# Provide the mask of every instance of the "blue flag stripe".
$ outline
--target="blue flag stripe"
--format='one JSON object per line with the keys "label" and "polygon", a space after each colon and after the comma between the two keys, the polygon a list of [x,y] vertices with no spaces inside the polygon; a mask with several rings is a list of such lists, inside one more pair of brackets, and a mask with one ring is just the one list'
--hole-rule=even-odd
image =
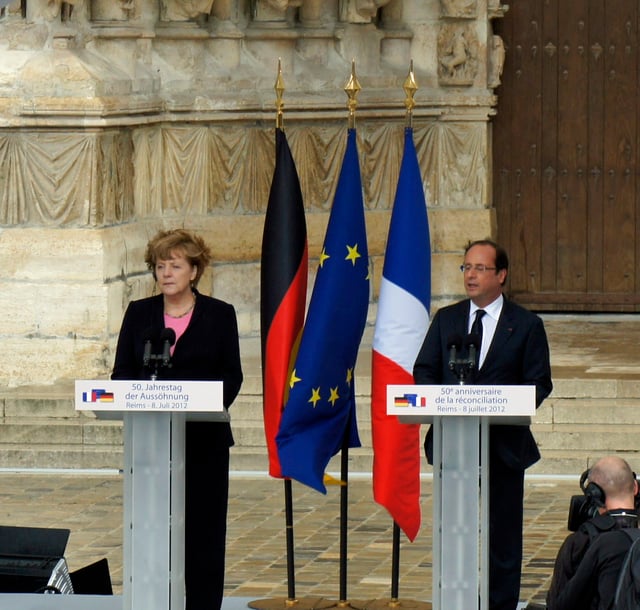
{"label": "blue flag stripe", "polygon": [[[425,213],[426,205],[421,176],[411,128],[407,128],[405,132],[404,151],[389,233],[388,243],[394,243],[394,248],[387,249],[383,271],[383,276],[393,283],[408,291],[429,309],[430,297],[430,282],[431,270],[428,219]],[[421,240],[411,239],[414,235],[427,236],[427,244]]]}

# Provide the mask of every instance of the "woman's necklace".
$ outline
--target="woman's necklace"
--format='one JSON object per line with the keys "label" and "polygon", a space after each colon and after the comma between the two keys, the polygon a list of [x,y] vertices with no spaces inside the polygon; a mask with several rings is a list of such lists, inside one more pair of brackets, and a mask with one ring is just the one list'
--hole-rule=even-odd
{"label": "woman's necklace", "polygon": [[165,314],[170,317],[176,319],[178,319],[184,317],[190,313],[193,309],[195,305],[195,298],[194,298],[190,306],[182,313],[175,315],[170,313],[166,311],[166,307],[165,310]]}

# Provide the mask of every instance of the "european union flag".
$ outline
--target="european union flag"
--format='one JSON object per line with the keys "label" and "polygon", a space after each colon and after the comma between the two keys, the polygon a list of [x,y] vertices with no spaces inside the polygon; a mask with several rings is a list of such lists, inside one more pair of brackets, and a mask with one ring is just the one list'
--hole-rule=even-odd
{"label": "european union flag", "polygon": [[333,204],[300,346],[290,381],[290,391],[276,439],[283,476],[297,480],[325,494],[324,474],[328,461],[341,449],[346,433],[350,447],[360,446],[356,420],[355,405],[354,372],[359,346],[366,321],[369,298],[369,266],[361,180],[355,129],[349,129],[347,146]]}

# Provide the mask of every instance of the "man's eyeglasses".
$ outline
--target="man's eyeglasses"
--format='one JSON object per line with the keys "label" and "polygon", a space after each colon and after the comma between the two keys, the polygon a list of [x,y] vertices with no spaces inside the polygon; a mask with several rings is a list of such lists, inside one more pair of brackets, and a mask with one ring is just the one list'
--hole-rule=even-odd
{"label": "man's eyeglasses", "polygon": [[497,267],[493,267],[487,266],[483,264],[474,264],[476,265],[468,264],[464,264],[460,266],[460,271],[464,273],[469,272],[473,270],[478,273],[483,273],[487,271],[497,270]]}

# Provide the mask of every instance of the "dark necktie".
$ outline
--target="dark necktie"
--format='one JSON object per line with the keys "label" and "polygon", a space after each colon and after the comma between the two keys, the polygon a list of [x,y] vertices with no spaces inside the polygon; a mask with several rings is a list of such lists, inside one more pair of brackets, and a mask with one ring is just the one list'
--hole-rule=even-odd
{"label": "dark necktie", "polygon": [[478,309],[476,312],[475,318],[471,328],[471,335],[478,335],[480,344],[481,344],[483,334],[483,330],[482,317],[486,314],[486,310]]}

